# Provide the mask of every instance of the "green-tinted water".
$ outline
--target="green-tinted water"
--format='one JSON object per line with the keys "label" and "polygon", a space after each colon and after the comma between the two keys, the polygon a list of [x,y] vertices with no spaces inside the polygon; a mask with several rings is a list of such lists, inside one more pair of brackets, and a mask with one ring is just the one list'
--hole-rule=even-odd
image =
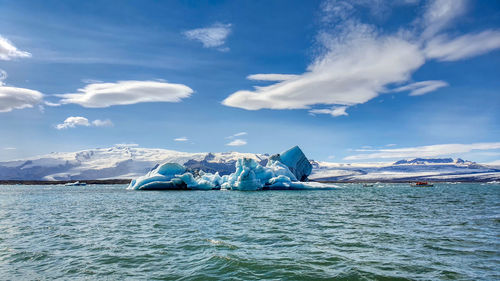
{"label": "green-tinted water", "polygon": [[417,188],[399,184],[390,184],[368,188],[348,184],[337,190],[321,191],[273,191],[251,192],[220,191],[147,192],[125,190],[125,186],[97,186],[75,187],[53,186],[0,186],[0,279],[161,279],[207,280],[234,279],[246,280],[259,279],[315,280],[324,279],[355,280],[429,279],[500,280],[500,185],[462,184],[440,184],[431,188]]}

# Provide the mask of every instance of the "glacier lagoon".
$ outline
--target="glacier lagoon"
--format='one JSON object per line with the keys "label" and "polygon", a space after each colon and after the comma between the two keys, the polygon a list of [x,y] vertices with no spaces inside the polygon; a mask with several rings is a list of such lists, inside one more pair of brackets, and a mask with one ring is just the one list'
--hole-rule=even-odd
{"label": "glacier lagoon", "polygon": [[89,185],[85,187],[4,185],[0,187],[0,279],[13,280],[219,280],[429,280],[445,279],[466,280],[499,280],[500,248],[500,184],[454,184],[440,183],[431,188],[414,188],[404,184],[380,184],[367,188],[359,184],[339,184],[336,190],[317,190],[249,192],[205,191],[138,192],[126,189],[126,185]]}

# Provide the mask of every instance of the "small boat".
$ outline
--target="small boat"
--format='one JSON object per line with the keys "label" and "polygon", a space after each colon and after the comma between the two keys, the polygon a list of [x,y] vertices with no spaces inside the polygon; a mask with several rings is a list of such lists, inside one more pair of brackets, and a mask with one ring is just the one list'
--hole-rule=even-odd
{"label": "small boat", "polygon": [[433,184],[431,184],[427,182],[417,182],[413,184],[411,184],[411,186],[420,187],[433,187]]}
{"label": "small boat", "polygon": [[374,184],[363,184],[363,187],[374,187]]}
{"label": "small boat", "polygon": [[65,186],[86,186],[86,183],[84,182],[75,181],[77,182],[66,183]]}

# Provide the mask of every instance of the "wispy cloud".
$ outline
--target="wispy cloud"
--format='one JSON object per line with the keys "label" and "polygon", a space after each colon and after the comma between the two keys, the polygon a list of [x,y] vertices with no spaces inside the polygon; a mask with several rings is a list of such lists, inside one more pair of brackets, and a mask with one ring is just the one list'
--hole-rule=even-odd
{"label": "wispy cloud", "polygon": [[242,139],[235,139],[225,145],[230,146],[242,146],[247,144],[247,141]]}
{"label": "wispy cloud", "polygon": [[427,57],[432,59],[436,59],[440,61],[454,61],[480,55],[491,51],[500,48],[500,30],[487,30],[482,32],[473,34],[466,34],[450,40],[447,36],[441,36],[434,38],[428,42],[424,50]]}
{"label": "wispy cloud", "polygon": [[3,150],[15,150],[18,148],[12,147],[4,147]]}
{"label": "wispy cloud", "polygon": [[76,128],[78,126],[88,127],[92,126],[99,127],[108,127],[113,126],[113,123],[108,119],[104,120],[100,120],[98,119],[91,122],[86,118],[85,117],[77,116],[71,116],[67,118],[66,118],[63,123],[59,124],[58,124],[54,127],[59,130],[64,129],[72,128]]}
{"label": "wispy cloud", "polygon": [[92,121],[92,125],[98,127],[110,127],[114,126],[113,122],[109,119],[102,120],[98,119]]}
{"label": "wispy cloud", "polygon": [[237,137],[243,136],[249,134],[246,132],[240,132],[236,133],[230,136],[226,137],[227,139],[231,139]]}
{"label": "wispy cloud", "polygon": [[0,60],[10,60],[14,58],[22,58],[31,57],[31,53],[25,51],[21,51],[16,48],[9,40],[5,38],[0,35]]}
{"label": "wispy cloud", "polygon": [[190,140],[186,137],[177,137],[179,138],[175,138],[174,141],[181,142],[186,142]]}
{"label": "wispy cloud", "polygon": [[3,71],[5,70],[0,69],[0,85],[1,87],[3,85],[3,81],[8,78],[7,72]]}
{"label": "wispy cloud", "polygon": [[[427,59],[454,60],[482,54],[500,47],[498,31],[485,31],[478,34],[469,34],[450,40],[441,34],[461,15],[467,11],[467,1],[456,0],[435,0],[429,2],[424,13],[407,28],[402,27],[394,34],[382,32],[376,26],[361,23],[355,11],[358,7],[373,9],[377,11],[387,10],[384,3],[379,1],[325,1],[322,5],[324,15],[321,19],[327,23],[325,28],[319,32],[317,39],[322,50],[309,66],[305,72],[299,75],[277,74],[257,74],[246,77],[252,80],[260,80],[277,81],[274,84],[249,90],[238,90],[222,100],[224,105],[249,110],[272,109],[307,109],[314,114],[329,114],[333,116],[347,115],[346,109],[351,106],[365,103],[383,93],[409,91],[412,96],[422,95],[449,85],[444,81],[436,80],[422,81],[394,88],[394,86],[410,82],[413,73],[425,64]],[[333,106],[332,109],[316,109],[312,108],[321,105]]]}
{"label": "wispy cloud", "polygon": [[328,114],[334,117],[343,116],[347,116],[348,114],[346,111],[347,107],[345,106],[341,106],[339,107],[334,107],[330,109],[315,109],[309,110],[309,113],[313,114],[311,115],[320,114]]}
{"label": "wispy cloud", "polygon": [[433,37],[436,34],[448,27],[453,22],[461,15],[465,13],[467,9],[467,0],[434,0],[428,2],[426,11],[421,19],[417,19],[424,25],[424,30],[422,36],[424,39]]}
{"label": "wispy cloud", "polygon": [[81,81],[86,84],[92,84],[99,83],[103,83],[103,81],[95,79],[82,79]]}
{"label": "wispy cloud", "polygon": [[126,105],[147,102],[179,102],[184,98],[189,97],[194,91],[187,86],[182,84],[176,84],[154,81],[119,81],[115,83],[95,83],[86,85],[84,88],[78,90],[78,93],[70,93],[56,96],[63,98],[60,101],[61,104],[78,104],[85,107],[94,108],[102,108],[117,105]]}
{"label": "wispy cloud", "polygon": [[216,23],[212,25],[212,26],[185,31],[184,34],[188,39],[200,41],[205,48],[217,48],[221,51],[227,51],[230,49],[227,47],[222,47],[225,43],[226,38],[228,37],[231,32],[231,24],[226,24]]}
{"label": "wispy cloud", "polygon": [[410,96],[416,96],[423,95],[436,90],[440,88],[448,86],[448,83],[444,81],[436,80],[430,80],[428,81],[424,81],[412,83],[392,90],[394,92],[410,91]]}
{"label": "wispy cloud", "polygon": [[137,147],[140,145],[136,143],[117,143],[119,144],[115,144],[114,146],[119,147]]}
{"label": "wispy cloud", "polygon": [[500,142],[492,142],[488,143],[458,144],[443,144],[413,147],[389,149],[376,149],[372,150],[366,149],[360,149],[355,151],[362,152],[371,152],[369,153],[364,153],[345,157],[344,160],[358,160],[381,159],[397,159],[406,158],[429,157],[446,156],[454,154],[470,152],[474,150],[487,150],[500,149]]}
{"label": "wispy cloud", "polygon": [[386,85],[393,83],[399,83],[407,81],[411,73],[420,67],[425,60],[417,45],[397,36],[381,36],[370,26],[357,23],[349,23],[338,37],[325,33],[320,36],[323,46],[328,50],[325,54],[319,57],[308,67],[308,71],[296,77],[265,87],[259,87],[252,91],[243,90],[233,93],[223,101],[224,105],[251,110],[257,110],[265,108],[274,109],[308,109],[314,105],[334,105],[349,106],[366,102],[376,97],[384,90]]}
{"label": "wispy cloud", "polygon": [[298,75],[290,74],[253,74],[247,76],[247,79],[251,80],[264,81],[283,81],[288,80],[299,77]]}

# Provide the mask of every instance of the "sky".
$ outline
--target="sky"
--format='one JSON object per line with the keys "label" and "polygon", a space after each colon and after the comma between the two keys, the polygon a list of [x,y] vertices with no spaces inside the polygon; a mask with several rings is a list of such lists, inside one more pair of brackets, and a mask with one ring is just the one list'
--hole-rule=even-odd
{"label": "sky", "polygon": [[214,152],[233,151],[263,153],[276,153],[298,144],[310,159],[334,162],[388,162],[404,158],[423,157],[458,157],[483,163],[500,162],[500,1],[419,0],[381,1],[374,0],[274,1],[107,1],[0,0],[0,161],[24,158],[54,152],[66,152],[124,144],[192,152]]}

